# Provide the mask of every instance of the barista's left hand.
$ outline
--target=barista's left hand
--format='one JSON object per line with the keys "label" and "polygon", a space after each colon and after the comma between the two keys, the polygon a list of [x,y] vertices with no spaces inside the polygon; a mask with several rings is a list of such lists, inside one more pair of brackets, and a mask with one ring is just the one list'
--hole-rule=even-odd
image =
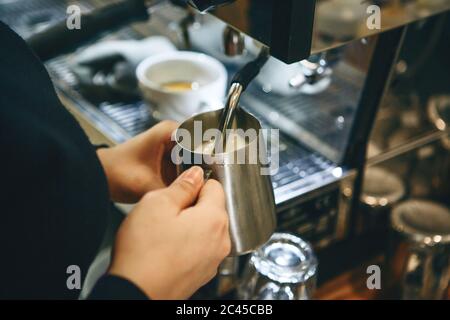
{"label": "barista's left hand", "polygon": [[168,186],[176,178],[176,170],[170,158],[173,143],[170,136],[177,127],[177,123],[170,121],[163,121],[153,127],[149,130],[135,137],[120,145],[115,146],[111,148],[98,149],[97,153],[99,157],[107,177],[110,194],[113,201],[125,203],[133,203],[139,201],[143,195],[148,192]]}

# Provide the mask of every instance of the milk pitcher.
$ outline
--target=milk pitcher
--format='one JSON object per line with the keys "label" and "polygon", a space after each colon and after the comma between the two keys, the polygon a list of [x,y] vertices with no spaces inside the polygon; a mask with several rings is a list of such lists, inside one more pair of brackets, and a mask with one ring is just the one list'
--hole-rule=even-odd
{"label": "milk pitcher", "polygon": [[[203,168],[206,179],[216,179],[222,184],[226,197],[226,205],[229,217],[230,234],[232,243],[231,256],[241,255],[253,251],[268,241],[275,229],[276,225],[274,194],[267,166],[267,155],[264,140],[261,131],[261,126],[258,120],[240,107],[236,112],[231,129],[238,129],[245,134],[240,145],[236,145],[218,152],[211,153],[207,148],[202,148],[200,144],[207,142],[211,137],[207,137],[209,129],[218,128],[219,120],[222,110],[218,110],[199,114],[183,122],[177,130],[175,134],[177,152],[177,170],[179,174],[191,167],[196,165]],[[257,134],[247,135],[249,131]]]}

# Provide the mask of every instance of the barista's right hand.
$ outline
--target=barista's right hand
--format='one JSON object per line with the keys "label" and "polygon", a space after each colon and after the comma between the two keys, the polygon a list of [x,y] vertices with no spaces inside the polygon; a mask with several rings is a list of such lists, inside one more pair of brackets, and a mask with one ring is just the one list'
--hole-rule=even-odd
{"label": "barista's right hand", "polygon": [[122,224],[117,234],[112,262],[109,273],[128,279],[143,290],[152,299],[187,299],[198,289],[214,277],[221,262],[229,253],[231,248],[228,226],[228,218],[225,206],[225,198],[222,186],[216,180],[203,181],[203,170],[198,167],[194,167],[184,173],[167,188],[151,192],[145,195]]}

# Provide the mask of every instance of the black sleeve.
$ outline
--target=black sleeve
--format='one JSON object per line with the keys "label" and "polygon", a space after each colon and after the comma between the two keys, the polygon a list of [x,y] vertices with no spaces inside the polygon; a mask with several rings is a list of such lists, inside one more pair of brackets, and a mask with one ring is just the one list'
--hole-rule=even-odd
{"label": "black sleeve", "polygon": [[101,245],[109,219],[110,205],[106,176],[94,148],[75,119],[60,102],[45,67],[30,50],[24,40],[0,21],[0,162],[1,174],[0,201],[2,205],[0,212],[0,299],[77,299],[86,274]]}
{"label": "black sleeve", "polygon": [[90,300],[148,300],[149,298],[135,285],[129,281],[123,278],[116,276],[110,275],[106,275],[99,280],[93,289],[91,293],[88,298]]}

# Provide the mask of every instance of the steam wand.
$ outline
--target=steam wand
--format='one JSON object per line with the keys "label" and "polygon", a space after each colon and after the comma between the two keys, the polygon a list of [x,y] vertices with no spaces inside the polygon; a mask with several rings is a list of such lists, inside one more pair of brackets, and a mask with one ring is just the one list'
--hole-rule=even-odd
{"label": "steam wand", "polygon": [[220,118],[219,125],[220,135],[216,138],[214,148],[212,154],[214,154],[218,151],[224,151],[226,146],[227,134],[227,130],[231,128],[239,103],[240,97],[252,80],[257,76],[269,57],[269,50],[267,47],[263,47],[256,59],[248,63],[234,75],[228,94],[227,100],[221,115]]}

